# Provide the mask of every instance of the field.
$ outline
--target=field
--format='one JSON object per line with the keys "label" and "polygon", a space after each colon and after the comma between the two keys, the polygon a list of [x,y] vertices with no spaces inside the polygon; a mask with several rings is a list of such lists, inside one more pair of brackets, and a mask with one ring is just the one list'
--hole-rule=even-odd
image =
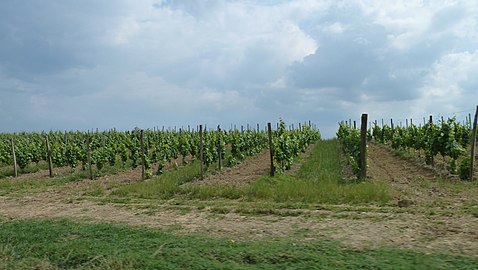
{"label": "field", "polygon": [[414,160],[399,156],[389,147],[371,142],[368,147],[368,178],[361,182],[354,180],[335,139],[317,142],[298,158],[291,169],[282,174],[272,177],[268,175],[270,162],[267,150],[246,159],[237,165],[220,171],[212,171],[201,181],[198,176],[199,164],[195,160],[183,166],[166,168],[162,175],[142,181],[140,168],[104,172],[101,176],[93,180],[68,168],[59,169],[54,177],[50,179],[48,170],[43,168],[35,172],[21,174],[18,178],[6,177],[0,178],[0,269],[7,269],[474,269],[478,268],[478,185],[476,181],[461,181],[457,176],[444,176],[429,167],[418,163]]}

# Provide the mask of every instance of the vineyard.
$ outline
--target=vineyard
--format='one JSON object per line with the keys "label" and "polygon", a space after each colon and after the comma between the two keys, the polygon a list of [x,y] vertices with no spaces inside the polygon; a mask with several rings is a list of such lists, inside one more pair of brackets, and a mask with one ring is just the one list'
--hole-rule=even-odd
{"label": "vineyard", "polygon": [[340,122],[336,139],[323,140],[318,130],[311,124],[287,125],[284,121],[259,128],[210,129],[200,125],[192,129],[135,129],[128,131],[89,131],[3,133],[0,137],[0,269],[274,269],[278,268],[305,269],[318,265],[326,269],[359,269],[363,268],[394,269],[398,265],[405,269],[414,269],[424,265],[439,269],[475,269],[478,265],[478,248],[476,220],[478,216],[478,181],[460,181],[458,175],[469,176],[473,132],[469,125],[452,118],[441,121],[397,126],[373,123],[356,128],[349,122]]}
{"label": "vineyard", "polygon": [[273,172],[280,173],[291,168],[295,158],[311,144],[320,139],[320,132],[309,125],[305,124],[296,129],[288,129],[282,119],[275,130],[271,131],[271,142],[270,144],[267,130],[236,130],[223,131],[219,128],[215,130],[203,130],[202,126],[198,126],[197,130],[145,130],[135,129],[131,131],[119,132],[114,130],[99,132],[65,132],[0,134],[0,164],[8,176],[17,174],[17,165],[20,173],[29,171],[27,167],[34,167],[42,163],[48,163],[52,167],[69,167],[73,170],[79,168],[83,171],[91,170],[90,178],[101,173],[106,166],[118,166],[124,169],[143,167],[143,179],[162,174],[166,165],[176,168],[195,160],[201,161],[201,170],[207,171],[213,164],[217,164],[214,169],[221,169],[223,165],[234,166],[246,158],[256,155],[262,151],[271,148],[273,155]]}
{"label": "vineyard", "polygon": [[[454,175],[458,175],[461,179],[466,180],[471,178],[470,172],[472,164],[470,152],[470,149],[474,149],[472,142],[473,130],[470,123],[461,123],[457,121],[455,117],[444,120],[443,118],[437,123],[433,122],[430,116],[430,120],[422,125],[414,125],[411,120],[408,126],[408,119],[406,126],[393,126],[393,118],[390,125],[382,124],[380,127],[376,121],[368,128],[366,136],[368,140],[385,145],[389,146],[398,153],[414,157],[428,165],[433,167],[437,167],[437,163],[450,174]],[[362,169],[360,165],[360,131],[352,126],[350,121],[349,123],[342,121],[339,125],[337,136],[341,143],[345,155],[355,174],[359,175]]]}

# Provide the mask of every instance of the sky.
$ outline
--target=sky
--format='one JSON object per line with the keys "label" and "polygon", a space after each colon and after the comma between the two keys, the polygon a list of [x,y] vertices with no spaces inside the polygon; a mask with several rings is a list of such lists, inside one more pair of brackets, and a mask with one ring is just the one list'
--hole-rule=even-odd
{"label": "sky", "polygon": [[333,137],[341,120],[359,120],[362,113],[368,113],[369,121],[394,118],[397,123],[411,117],[417,122],[427,115],[463,118],[469,114],[474,114],[478,99],[478,1],[358,0],[230,1],[194,0],[186,1],[156,0],[1,0],[0,8],[0,132],[56,130],[121,129],[167,127],[205,124],[209,127],[222,126],[275,123],[281,118],[289,124],[310,121],[317,125],[324,137]]}

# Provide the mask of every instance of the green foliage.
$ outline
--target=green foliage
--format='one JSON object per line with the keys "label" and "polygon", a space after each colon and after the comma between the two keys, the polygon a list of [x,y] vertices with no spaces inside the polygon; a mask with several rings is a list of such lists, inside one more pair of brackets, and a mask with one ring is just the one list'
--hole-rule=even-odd
{"label": "green foliage", "polygon": [[471,158],[469,157],[467,157],[463,159],[462,160],[459,167],[458,174],[461,180],[470,180],[471,162]]}
{"label": "green foliage", "polygon": [[[15,144],[17,163],[23,171],[29,164],[47,160],[46,135],[49,139],[52,161],[55,167],[69,166],[74,168],[81,164],[85,170],[88,163],[88,148],[91,152],[92,164],[100,171],[107,166],[114,166],[120,161],[123,167],[128,166],[135,168],[139,166],[144,162],[146,169],[150,170],[154,164],[160,165],[155,174],[161,174],[163,170],[165,161],[176,165],[176,160],[181,156],[183,166],[188,163],[188,158],[197,159],[199,155],[199,132],[182,130],[143,130],[144,156],[141,156],[141,130],[137,128],[131,131],[119,132],[115,131],[89,132],[63,132],[4,134],[0,134],[0,165],[12,165],[13,162],[11,144],[12,139]],[[220,152],[224,164],[232,166],[248,157],[256,155],[268,147],[268,137],[266,131],[248,130],[242,131],[235,130],[227,131],[203,130],[203,162],[206,168],[218,162]],[[294,157],[309,144],[319,139],[321,134],[305,125],[301,130],[290,130],[277,131],[277,154],[276,161],[279,169],[289,169]],[[285,123],[281,121],[281,125],[285,127]]]}
{"label": "green foliage", "polygon": [[309,145],[318,141],[321,137],[319,131],[312,129],[313,128],[305,124],[301,129],[293,130],[287,130],[285,122],[281,119],[277,130],[273,132],[274,164],[276,172],[279,173],[290,169],[293,164],[294,160],[299,154],[304,152]]}
{"label": "green foliage", "polygon": [[361,172],[360,163],[361,165],[360,154],[360,131],[349,126],[345,123],[340,123],[339,128],[337,132],[337,137],[342,146],[342,149],[346,157],[348,162],[351,166],[354,173],[358,178]]}
{"label": "green foliage", "polygon": [[408,127],[395,127],[393,130],[385,124],[381,129],[377,124],[373,128],[373,139],[378,142],[391,145],[393,149],[400,150],[413,149],[417,151],[424,152],[426,164],[433,165],[436,156],[439,154],[444,157],[449,157],[450,159],[447,167],[450,173],[456,174],[457,170],[457,160],[462,157],[471,141],[471,128],[467,125],[462,125],[454,118],[450,118],[445,121],[440,121],[439,123],[429,122],[422,126],[411,125]]}

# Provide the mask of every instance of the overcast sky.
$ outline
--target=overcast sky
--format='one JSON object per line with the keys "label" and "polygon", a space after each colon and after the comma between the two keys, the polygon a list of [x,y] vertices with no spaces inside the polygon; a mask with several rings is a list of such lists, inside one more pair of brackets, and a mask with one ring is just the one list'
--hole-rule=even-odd
{"label": "overcast sky", "polygon": [[211,126],[221,124],[227,128],[234,124],[277,122],[280,117],[290,124],[312,120],[327,138],[334,135],[339,121],[350,118],[358,120],[362,112],[368,112],[371,120],[392,117],[398,121],[409,118],[421,119],[428,114],[463,117],[473,112],[478,102],[478,1],[415,0],[373,1],[325,1],[239,1],[81,0],[1,0],[0,8],[0,131],[83,130],[94,128],[106,129],[113,128],[124,129],[205,124]]}

